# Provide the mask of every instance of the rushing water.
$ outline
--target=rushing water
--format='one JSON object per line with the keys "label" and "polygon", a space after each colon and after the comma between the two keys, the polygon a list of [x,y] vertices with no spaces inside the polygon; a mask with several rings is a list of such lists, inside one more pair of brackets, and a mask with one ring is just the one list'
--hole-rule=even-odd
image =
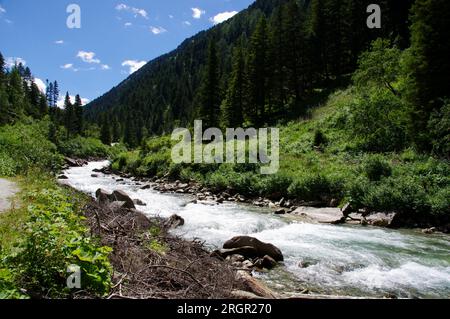
{"label": "rushing water", "polygon": [[[175,213],[185,218],[186,224],[175,231],[176,235],[203,240],[211,248],[221,247],[224,242],[234,236],[241,235],[250,235],[263,241],[272,243],[281,249],[285,257],[285,263],[271,272],[257,275],[269,284],[272,288],[285,293],[294,293],[306,288],[316,293],[341,295],[382,297],[390,293],[399,297],[450,298],[450,237],[442,234],[425,235],[415,230],[391,230],[373,227],[321,225],[294,221],[272,214],[269,209],[234,203],[226,203],[219,205],[192,204],[188,202],[194,198],[187,195],[163,194],[151,189],[143,190],[134,181],[128,180],[117,182],[116,177],[99,173],[97,178],[91,177],[92,169],[104,167],[108,162],[95,162],[83,167],[70,169],[65,172],[71,185],[79,190],[93,195],[99,187],[109,191],[120,189],[126,192],[133,198],[137,198],[148,204],[138,208],[150,216],[168,217]],[[303,262],[303,268],[298,266]]]}

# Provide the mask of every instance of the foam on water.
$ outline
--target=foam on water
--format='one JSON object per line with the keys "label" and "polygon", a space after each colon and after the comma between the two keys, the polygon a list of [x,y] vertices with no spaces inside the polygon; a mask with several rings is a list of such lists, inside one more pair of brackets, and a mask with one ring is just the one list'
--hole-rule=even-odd
{"label": "foam on water", "polygon": [[176,213],[185,219],[185,225],[173,232],[188,239],[195,238],[203,240],[211,248],[219,247],[227,240],[236,235],[249,235],[278,246],[285,256],[284,266],[266,274],[259,275],[273,287],[294,292],[300,287],[307,287],[316,292],[346,295],[383,296],[389,293],[404,297],[441,297],[448,298],[450,294],[450,246],[449,237],[444,235],[424,235],[416,231],[397,231],[370,227],[321,225],[288,221],[282,217],[271,214],[269,210],[235,203],[225,203],[220,205],[194,204],[189,202],[194,198],[186,195],[162,194],[150,189],[142,190],[135,182],[126,179],[122,182],[118,182],[112,177],[100,173],[98,178],[91,177],[92,169],[104,167],[109,162],[96,162],[80,168],[71,168],[64,173],[69,177],[68,182],[77,189],[92,195],[99,187],[109,191],[119,189],[124,190],[133,198],[138,198],[148,205],[138,208],[150,216],[168,217]]}

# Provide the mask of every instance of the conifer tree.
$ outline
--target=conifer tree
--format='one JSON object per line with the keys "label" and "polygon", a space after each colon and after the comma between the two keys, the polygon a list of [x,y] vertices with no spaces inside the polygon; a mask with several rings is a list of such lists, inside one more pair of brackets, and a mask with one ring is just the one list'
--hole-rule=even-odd
{"label": "conifer tree", "polygon": [[71,102],[70,97],[68,92],[67,92],[65,97],[64,106],[64,115],[65,121],[64,119],[66,129],[67,131],[67,138],[69,138],[74,132],[74,120],[75,116],[73,104]]}
{"label": "conifer tree", "polygon": [[83,112],[83,107],[81,99],[79,95],[77,94],[75,98],[74,111],[75,123],[74,127],[76,135],[77,134],[82,134],[84,125]]}
{"label": "conifer tree", "polygon": [[240,44],[234,49],[231,78],[229,82],[227,94],[224,104],[223,115],[223,123],[224,127],[233,128],[240,127],[243,123],[243,111],[246,107],[247,101],[247,86],[248,88],[247,77],[245,71],[245,64],[242,46]]}
{"label": "conifer tree", "polygon": [[428,134],[427,125],[433,110],[438,111],[442,108],[443,102],[443,97],[450,97],[450,20],[447,13],[450,12],[450,1],[442,0],[417,0],[412,8],[411,45],[411,51],[409,55],[408,67],[410,71],[410,77],[412,80],[408,93],[410,101],[412,105],[411,117],[412,121],[411,132],[414,137],[417,146],[423,150],[430,150],[431,146]]}
{"label": "conifer tree", "polygon": [[218,127],[220,118],[220,107],[221,101],[220,97],[219,74],[219,65],[215,40],[211,39],[208,46],[208,50],[207,63],[200,90],[200,95],[199,99],[200,107],[199,111],[204,127]]}
{"label": "conifer tree", "polygon": [[267,69],[268,47],[267,22],[264,15],[259,21],[253,34],[251,40],[248,56],[249,100],[249,104],[246,112],[247,118],[251,124],[257,127],[261,127],[267,120],[265,117],[265,111],[267,95],[267,85],[268,73]]}
{"label": "conifer tree", "polygon": [[100,140],[101,140],[103,144],[107,145],[111,145],[111,130],[108,118],[107,116],[104,116],[101,128]]}

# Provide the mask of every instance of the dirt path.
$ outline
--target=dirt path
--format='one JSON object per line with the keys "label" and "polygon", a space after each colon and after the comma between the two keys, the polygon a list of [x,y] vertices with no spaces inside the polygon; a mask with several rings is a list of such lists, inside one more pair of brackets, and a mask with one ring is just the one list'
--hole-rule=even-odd
{"label": "dirt path", "polygon": [[13,197],[19,190],[19,189],[16,183],[0,178],[0,213],[10,209],[12,204],[11,197]]}

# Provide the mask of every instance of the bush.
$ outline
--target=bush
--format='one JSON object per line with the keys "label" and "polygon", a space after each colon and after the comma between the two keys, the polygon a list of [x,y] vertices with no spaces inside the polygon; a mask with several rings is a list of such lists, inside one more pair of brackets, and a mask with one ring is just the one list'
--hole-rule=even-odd
{"label": "bush", "polygon": [[324,133],[319,129],[317,129],[314,134],[314,136],[313,145],[317,147],[325,146],[327,143],[327,139]]}
{"label": "bush", "polygon": [[26,172],[29,168],[37,166],[49,170],[55,170],[62,165],[62,158],[58,153],[55,145],[47,140],[48,127],[49,121],[40,121],[28,124],[20,123],[11,126],[7,125],[0,128],[0,175],[12,176],[17,174]]}
{"label": "bush", "polygon": [[366,175],[370,181],[380,181],[382,177],[389,177],[392,173],[392,169],[389,163],[380,155],[370,155],[365,161],[363,165],[364,167],[364,171]]}
{"label": "bush", "polygon": [[61,297],[69,295],[69,291],[66,286],[67,270],[68,266],[73,264],[79,266],[81,270],[81,282],[83,290],[92,292],[100,296],[105,295],[109,290],[111,282],[110,278],[112,270],[108,260],[110,248],[97,246],[87,234],[87,230],[81,223],[81,217],[75,212],[75,205],[67,195],[60,189],[46,189],[38,192],[29,194],[33,199],[33,204],[29,206],[28,210],[30,217],[26,226],[25,237],[19,248],[19,254],[12,257],[13,266],[18,275],[21,286],[31,291],[51,297]]}
{"label": "bush", "polygon": [[296,198],[303,200],[316,200],[320,201],[327,200],[333,198],[341,199],[344,195],[344,183],[342,179],[338,178],[334,178],[321,174],[305,174],[291,184],[288,190],[289,195]]}
{"label": "bush", "polygon": [[78,136],[66,141],[60,142],[59,147],[59,151],[63,154],[70,157],[83,158],[87,158],[91,157],[96,158],[107,158],[110,154],[110,148],[102,143],[100,140],[93,138],[86,138]]}

